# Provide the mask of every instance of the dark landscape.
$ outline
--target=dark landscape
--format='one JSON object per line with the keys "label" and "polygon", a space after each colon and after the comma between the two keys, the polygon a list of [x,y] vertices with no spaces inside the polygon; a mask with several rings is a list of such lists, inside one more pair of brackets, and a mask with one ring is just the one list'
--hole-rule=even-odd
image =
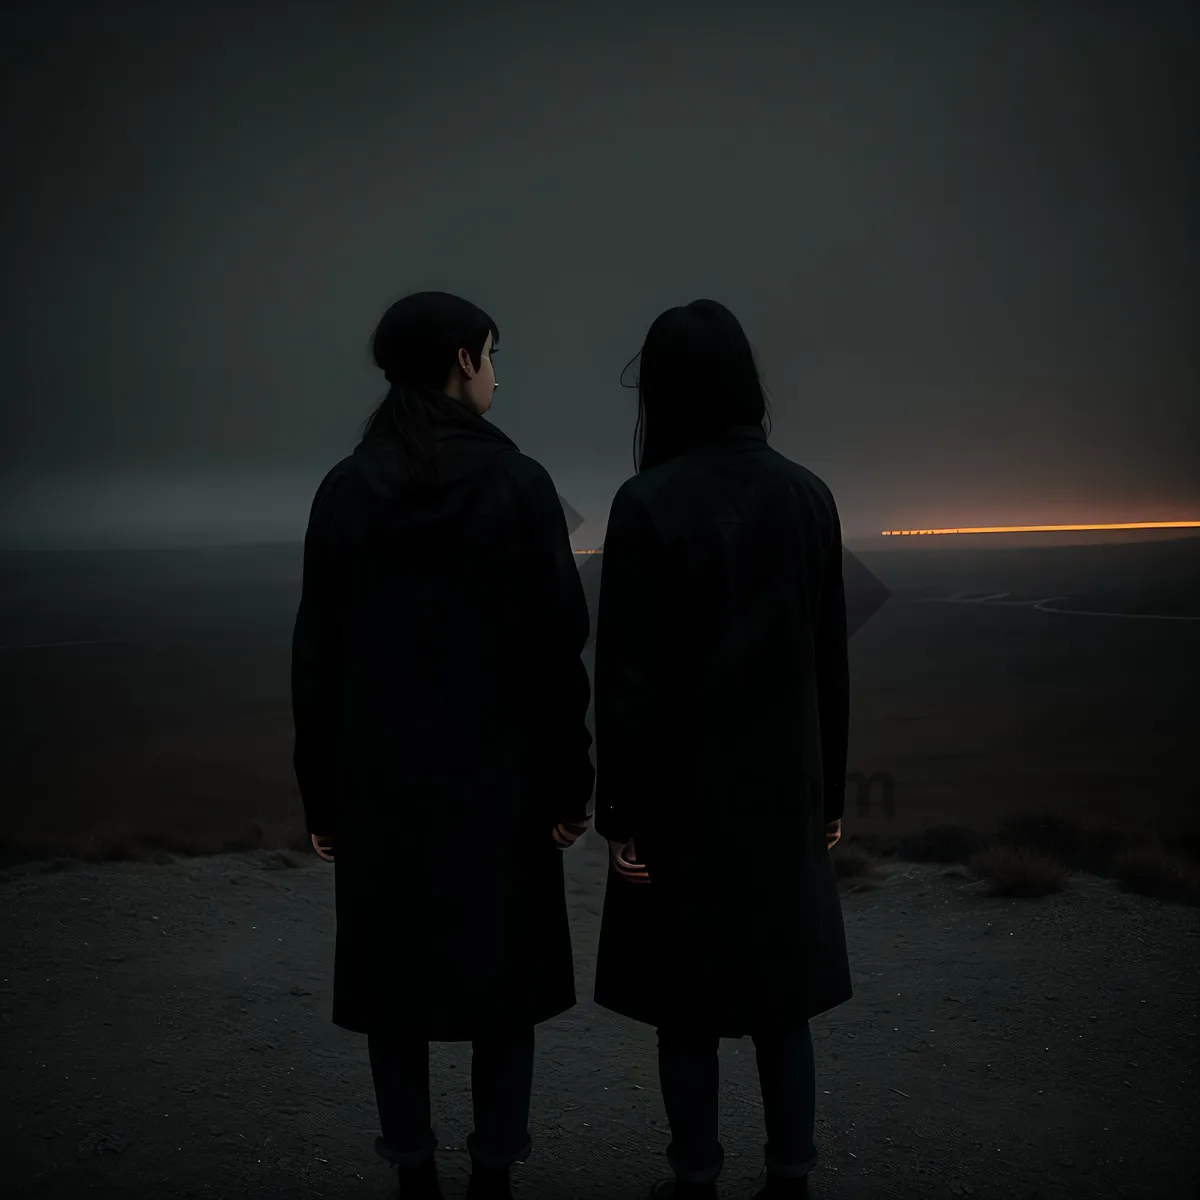
{"label": "dark landscape", "polygon": [[[948,548],[863,552],[862,562],[894,595],[853,637],[854,729],[844,842],[833,853],[843,888],[855,999],[813,1022],[819,1076],[817,1196],[863,1200],[939,1196],[1057,1200],[1086,1195],[1168,1200],[1196,1194],[1197,1048],[1197,780],[1188,747],[1195,729],[1200,635],[1196,539],[1033,549]],[[365,1041],[330,1024],[335,875],[308,848],[291,773],[288,656],[301,559],[294,545],[114,554],[13,553],[3,560],[5,865],[0,872],[0,1019],[4,1032],[0,1143],[7,1193],[42,1200],[69,1196],[386,1197],[395,1186],[372,1149],[376,1128]],[[566,857],[580,1005],[542,1028],[532,1123],[536,1154],[516,1175],[518,1197],[637,1197],[662,1169],[667,1133],[655,1076],[654,1033],[597,1009],[590,999],[607,857],[595,835]],[[761,1109],[748,1042],[722,1044],[724,1196],[749,1196],[761,1183]],[[467,1047],[441,1044],[432,1057],[441,1169],[450,1198],[465,1189],[470,1103]],[[849,609],[870,603],[870,576],[848,565]],[[583,559],[584,585],[594,608],[602,556]]]}
{"label": "dark landscape", "polygon": [[[1080,4],[714,3],[607,5],[212,4],[21,0],[4,8],[4,253],[4,420],[0,430],[0,1196],[45,1200],[385,1200],[397,1182],[373,1148],[380,1128],[365,1039],[331,1024],[337,869],[312,848],[293,774],[290,662],[306,521],[320,480],[418,380],[479,410],[556,481],[594,621],[610,507],[631,470],[763,415],[775,450],[829,482],[845,542],[852,695],[843,838],[829,853],[841,890],[854,997],[813,1020],[818,1102],[812,1200],[1196,1200],[1200,1195],[1200,405],[1200,173],[1195,156],[1200,5],[1180,0]],[[517,1200],[642,1200],[669,1168],[654,1033],[591,1002],[609,854],[592,831],[563,863],[579,1004],[539,1029],[529,1159],[513,1173]],[[762,1103],[751,1042],[721,1043],[722,1200],[747,1200],[764,1184]],[[471,1111],[469,1046],[432,1048],[432,1087],[446,1200],[465,1195]],[[460,298],[403,333],[394,303],[431,288]],[[731,517],[754,478],[749,458],[708,477]],[[673,333],[712,309],[724,305],[746,336],[722,320],[672,356]],[[423,986],[399,937],[380,947],[401,991]],[[447,926],[434,910],[398,917],[400,932]],[[671,511],[670,470],[644,494]]]}
{"label": "dark landscape", "polygon": [[[888,836],[945,824],[986,830],[1013,813],[1031,811],[1178,837],[1200,830],[1200,773],[1192,747],[1200,705],[1200,538],[1087,546],[916,548],[861,552],[857,557],[893,594],[853,637],[852,773],[892,777],[895,807],[885,814],[876,784],[871,800],[848,808],[848,832]],[[290,762],[289,638],[299,594],[300,548],[290,544],[171,551],[9,552],[0,559],[0,663],[5,683],[0,714],[0,761],[6,782],[0,837],[9,860],[64,852],[106,857],[143,845],[188,851],[284,846],[306,840]],[[593,615],[603,560],[599,555],[579,557]],[[853,613],[863,584],[848,568],[848,606]]]}

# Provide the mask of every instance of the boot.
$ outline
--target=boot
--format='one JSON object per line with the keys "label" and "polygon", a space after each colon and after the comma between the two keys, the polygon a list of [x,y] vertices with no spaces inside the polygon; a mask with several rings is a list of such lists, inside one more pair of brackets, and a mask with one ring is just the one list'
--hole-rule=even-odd
{"label": "boot", "polygon": [[753,1200],[806,1200],[809,1194],[808,1187],[808,1174],[795,1178],[785,1179],[768,1175],[767,1184],[755,1194]]}
{"label": "boot", "polygon": [[473,1164],[466,1194],[467,1200],[513,1200],[510,1184],[510,1168],[484,1168],[477,1164]]}
{"label": "boot", "polygon": [[650,1191],[650,1200],[717,1200],[718,1195],[716,1182],[693,1183],[673,1178],[658,1181]]}
{"label": "boot", "polygon": [[398,1200],[443,1200],[443,1194],[440,1187],[435,1160],[432,1156],[416,1166],[402,1166],[397,1168],[398,1180]]}

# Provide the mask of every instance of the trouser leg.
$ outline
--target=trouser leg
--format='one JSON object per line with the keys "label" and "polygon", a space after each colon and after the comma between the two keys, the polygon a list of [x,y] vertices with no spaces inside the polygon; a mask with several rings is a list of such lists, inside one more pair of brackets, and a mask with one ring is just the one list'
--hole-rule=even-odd
{"label": "trouser leg", "polygon": [[754,1037],[767,1134],[766,1161],[768,1173],[780,1179],[797,1179],[807,1174],[816,1163],[815,1132],[816,1082],[813,1044],[810,1028],[806,1025],[803,1030],[784,1034],[759,1034]]}
{"label": "trouser leg", "polygon": [[528,1127],[531,1098],[534,1052],[534,1032],[532,1028],[515,1036],[473,1042],[472,1071],[473,1112],[475,1128],[467,1143],[473,1164],[486,1169],[500,1170],[527,1159],[531,1150],[531,1139]]}
{"label": "trouser leg", "polygon": [[672,1137],[666,1156],[678,1180],[690,1183],[707,1183],[717,1179],[723,1166],[723,1150],[718,1137],[719,1087],[719,1040],[718,1036],[676,1033],[667,1028],[658,1030],[658,1053],[660,1084]]}
{"label": "trouser leg", "polygon": [[379,1114],[381,1135],[376,1142],[376,1152],[397,1166],[414,1166],[433,1156],[438,1142],[432,1128],[429,1083],[429,1042],[421,1039],[368,1036],[368,1048]]}

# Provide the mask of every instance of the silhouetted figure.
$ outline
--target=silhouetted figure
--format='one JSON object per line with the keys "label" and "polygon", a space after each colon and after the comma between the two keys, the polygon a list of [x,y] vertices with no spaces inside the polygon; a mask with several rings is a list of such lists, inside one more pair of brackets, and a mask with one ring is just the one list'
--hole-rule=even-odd
{"label": "silhouetted figure", "polygon": [[852,995],[839,893],[828,848],[841,832],[848,734],[848,657],[840,524],[833,497],[821,479],[769,448],[764,430],[765,400],[751,349],[736,318],[720,304],[703,300],[665,312],[652,324],[640,355],[640,471],[615,496],[604,543],[594,675],[597,766],[596,829],[609,839],[611,855],[595,984],[598,1004],[658,1028],[660,1084],[673,1138],[667,1152],[675,1177],[655,1185],[654,1196],[714,1197],[724,1154],[717,1134],[719,1038],[754,1037],[768,1137],[766,1197],[804,1196],[814,1161],[815,1078],[809,1020]]}
{"label": "silhouetted figure", "polygon": [[333,1022],[366,1035],[381,1121],[377,1150],[398,1167],[402,1196],[438,1197],[428,1075],[430,1041],[473,1041],[472,1196],[509,1196],[509,1165],[526,1158],[535,1025],[571,1009],[576,1000],[560,850],[581,834],[594,777],[585,718],[590,688],[580,654],[588,636],[588,614],[561,507],[550,476],[482,416],[492,401],[497,325],[477,307],[445,293],[419,293],[400,301],[385,314],[374,338],[374,358],[392,385],[355,452],[332,470],[316,493],[305,543],[303,592],[294,635],[295,764],[309,831],[322,858],[336,858],[336,945]]}

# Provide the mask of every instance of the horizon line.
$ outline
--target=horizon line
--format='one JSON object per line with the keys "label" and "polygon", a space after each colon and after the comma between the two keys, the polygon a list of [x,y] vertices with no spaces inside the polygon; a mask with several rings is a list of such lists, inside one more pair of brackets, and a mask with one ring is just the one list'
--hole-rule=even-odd
{"label": "horizon line", "polygon": [[897,530],[880,530],[880,536],[916,536],[1042,532],[1107,531],[1165,529],[1200,528],[1200,520],[1194,521],[1150,522],[1009,526]]}

